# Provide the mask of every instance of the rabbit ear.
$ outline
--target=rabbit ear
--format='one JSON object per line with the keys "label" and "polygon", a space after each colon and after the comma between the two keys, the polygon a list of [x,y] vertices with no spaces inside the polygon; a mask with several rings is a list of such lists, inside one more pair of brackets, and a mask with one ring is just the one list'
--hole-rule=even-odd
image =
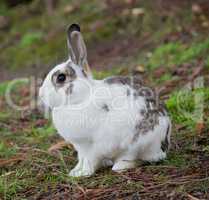
{"label": "rabbit ear", "polygon": [[90,70],[87,59],[87,52],[86,48],[82,35],[80,31],[80,29],[79,25],[75,24],[73,24],[68,28],[67,32],[68,38],[68,46],[70,53],[71,60],[76,64],[84,68],[84,70],[88,73],[90,73]]}

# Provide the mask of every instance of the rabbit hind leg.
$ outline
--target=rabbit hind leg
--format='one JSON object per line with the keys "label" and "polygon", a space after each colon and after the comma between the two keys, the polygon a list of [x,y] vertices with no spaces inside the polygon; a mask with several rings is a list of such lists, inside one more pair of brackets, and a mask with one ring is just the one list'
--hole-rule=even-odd
{"label": "rabbit hind leg", "polygon": [[166,158],[166,152],[165,152],[161,149],[161,145],[157,143],[153,142],[153,143],[145,148],[142,153],[141,152],[139,158],[144,161],[152,162],[156,162],[162,160]]}

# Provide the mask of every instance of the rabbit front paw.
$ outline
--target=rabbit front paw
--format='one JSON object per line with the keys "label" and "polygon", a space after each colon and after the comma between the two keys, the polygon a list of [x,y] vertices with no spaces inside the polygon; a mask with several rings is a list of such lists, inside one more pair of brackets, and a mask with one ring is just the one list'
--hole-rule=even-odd
{"label": "rabbit front paw", "polygon": [[95,171],[94,164],[92,163],[87,159],[81,159],[74,169],[71,170],[69,174],[70,176],[75,177],[87,176],[91,176]]}

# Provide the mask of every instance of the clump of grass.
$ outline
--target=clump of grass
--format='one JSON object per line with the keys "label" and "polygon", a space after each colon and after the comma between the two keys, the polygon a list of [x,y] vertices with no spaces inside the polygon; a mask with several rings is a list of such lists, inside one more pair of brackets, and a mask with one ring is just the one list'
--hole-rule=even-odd
{"label": "clump of grass", "polygon": [[30,33],[26,33],[21,39],[20,44],[21,47],[27,47],[37,42],[41,41],[42,38],[43,40],[43,33],[41,32],[34,32]]}
{"label": "clump of grass", "polygon": [[167,107],[172,118],[174,122],[181,124],[183,124],[189,127],[194,127],[196,123],[202,120],[205,105],[209,98],[209,88],[200,88],[192,90],[191,90],[187,88],[186,90],[182,90],[177,92],[174,92],[166,103]]}
{"label": "clump of grass", "polygon": [[34,182],[33,176],[35,175],[30,173],[32,172],[27,169],[19,168],[18,168],[11,173],[11,175],[6,172],[0,177],[0,193],[3,198],[4,196],[4,199],[19,199],[17,193],[28,186],[34,184]]}
{"label": "clump of grass", "polygon": [[48,138],[50,136],[54,135],[55,131],[55,128],[50,124],[46,124],[48,125],[42,126],[44,127],[32,128],[30,134],[31,135],[36,138]]}
{"label": "clump of grass", "polygon": [[160,66],[171,67],[175,65],[179,65],[186,62],[189,62],[198,58],[201,58],[205,53],[209,51],[209,38],[205,40],[197,43],[193,43],[193,44],[189,46],[181,43],[179,42],[172,42],[162,45],[156,49],[154,51],[152,56],[148,62],[148,66],[152,69],[154,69]]}
{"label": "clump of grass", "polygon": [[17,150],[17,148],[15,146],[11,147],[12,146],[8,147],[5,143],[1,142],[0,143],[0,158],[3,157],[3,158],[7,158],[16,154]]}
{"label": "clump of grass", "polygon": [[182,47],[180,43],[170,43],[162,45],[159,47],[154,51],[152,56],[149,62],[149,64],[150,68],[154,69],[155,68],[162,65],[162,66],[166,65],[170,65],[174,64],[175,61],[179,51]]}
{"label": "clump of grass", "polygon": [[185,160],[184,156],[181,155],[180,152],[171,152],[173,151],[169,152],[167,159],[163,161],[163,163],[171,166],[182,167],[186,167],[188,163],[186,159]]}

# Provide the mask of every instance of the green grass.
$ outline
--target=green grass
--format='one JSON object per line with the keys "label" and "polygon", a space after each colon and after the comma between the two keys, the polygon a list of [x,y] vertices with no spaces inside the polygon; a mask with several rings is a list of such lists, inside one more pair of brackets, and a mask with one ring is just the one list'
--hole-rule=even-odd
{"label": "green grass", "polygon": [[[169,67],[175,66],[176,65],[180,65],[184,63],[190,62],[196,59],[201,58],[209,52],[209,39],[207,39],[202,41],[187,45],[179,42],[172,42],[162,45],[155,49],[149,61],[148,62],[148,66],[152,69],[154,69],[160,66]],[[207,65],[207,60],[206,62],[206,67]]]}
{"label": "green grass", "polygon": [[5,83],[1,83],[0,86],[0,96],[3,96],[5,94],[8,84],[8,82],[3,82]]}
{"label": "green grass", "polygon": [[207,56],[205,60],[205,65],[207,68],[208,70],[209,68],[209,56]]}
{"label": "green grass", "polygon": [[171,166],[175,166],[177,167],[184,168],[189,164],[189,160],[186,160],[183,155],[180,154],[180,152],[170,152],[167,159],[164,162],[164,164],[167,164]]}
{"label": "green grass", "polygon": [[14,144],[14,146],[9,146],[2,142],[0,142],[0,158],[8,158],[16,154],[17,153],[17,149]]}
{"label": "green grass", "polygon": [[[27,9],[37,10],[39,7],[38,3],[25,6],[18,7],[10,12],[9,16],[13,22],[13,25],[10,31],[5,34],[0,32],[0,39],[2,36],[2,41],[10,40],[15,41],[15,45],[9,45],[1,51],[0,58],[6,67],[14,71],[26,67],[31,67],[39,63],[46,65],[53,65],[59,61],[63,60],[67,57],[66,28],[69,23],[76,22],[82,24],[82,28],[85,32],[84,36],[87,43],[92,42],[97,42],[105,39],[109,39],[112,37],[112,33],[117,31],[116,26],[115,26],[118,22],[118,18],[107,18],[103,4],[99,2],[86,0],[86,3],[82,3],[76,12],[73,12],[67,15],[64,13],[65,7],[69,2],[62,3],[58,8],[52,20],[43,10],[41,14],[32,17],[28,17],[30,14]],[[98,29],[97,34],[90,30],[89,31],[89,26],[96,20],[94,19],[101,20],[102,26]],[[76,1],[72,1],[72,6],[76,5]],[[19,34],[21,38],[15,39]],[[21,20],[24,16],[25,20]],[[84,30],[88,28],[88,32]]]}
{"label": "green grass", "polygon": [[32,33],[28,33],[23,36],[20,41],[20,44],[19,45],[23,48],[25,48],[32,45],[36,43],[40,43],[38,42],[42,41],[43,37],[43,33],[41,32],[30,32]]}
{"label": "green grass", "polygon": [[189,127],[193,127],[197,124],[195,123],[202,121],[202,115],[209,99],[209,88],[201,88],[193,90],[189,89],[184,89],[174,92],[167,101],[166,104],[173,121],[180,124],[183,124]]}

